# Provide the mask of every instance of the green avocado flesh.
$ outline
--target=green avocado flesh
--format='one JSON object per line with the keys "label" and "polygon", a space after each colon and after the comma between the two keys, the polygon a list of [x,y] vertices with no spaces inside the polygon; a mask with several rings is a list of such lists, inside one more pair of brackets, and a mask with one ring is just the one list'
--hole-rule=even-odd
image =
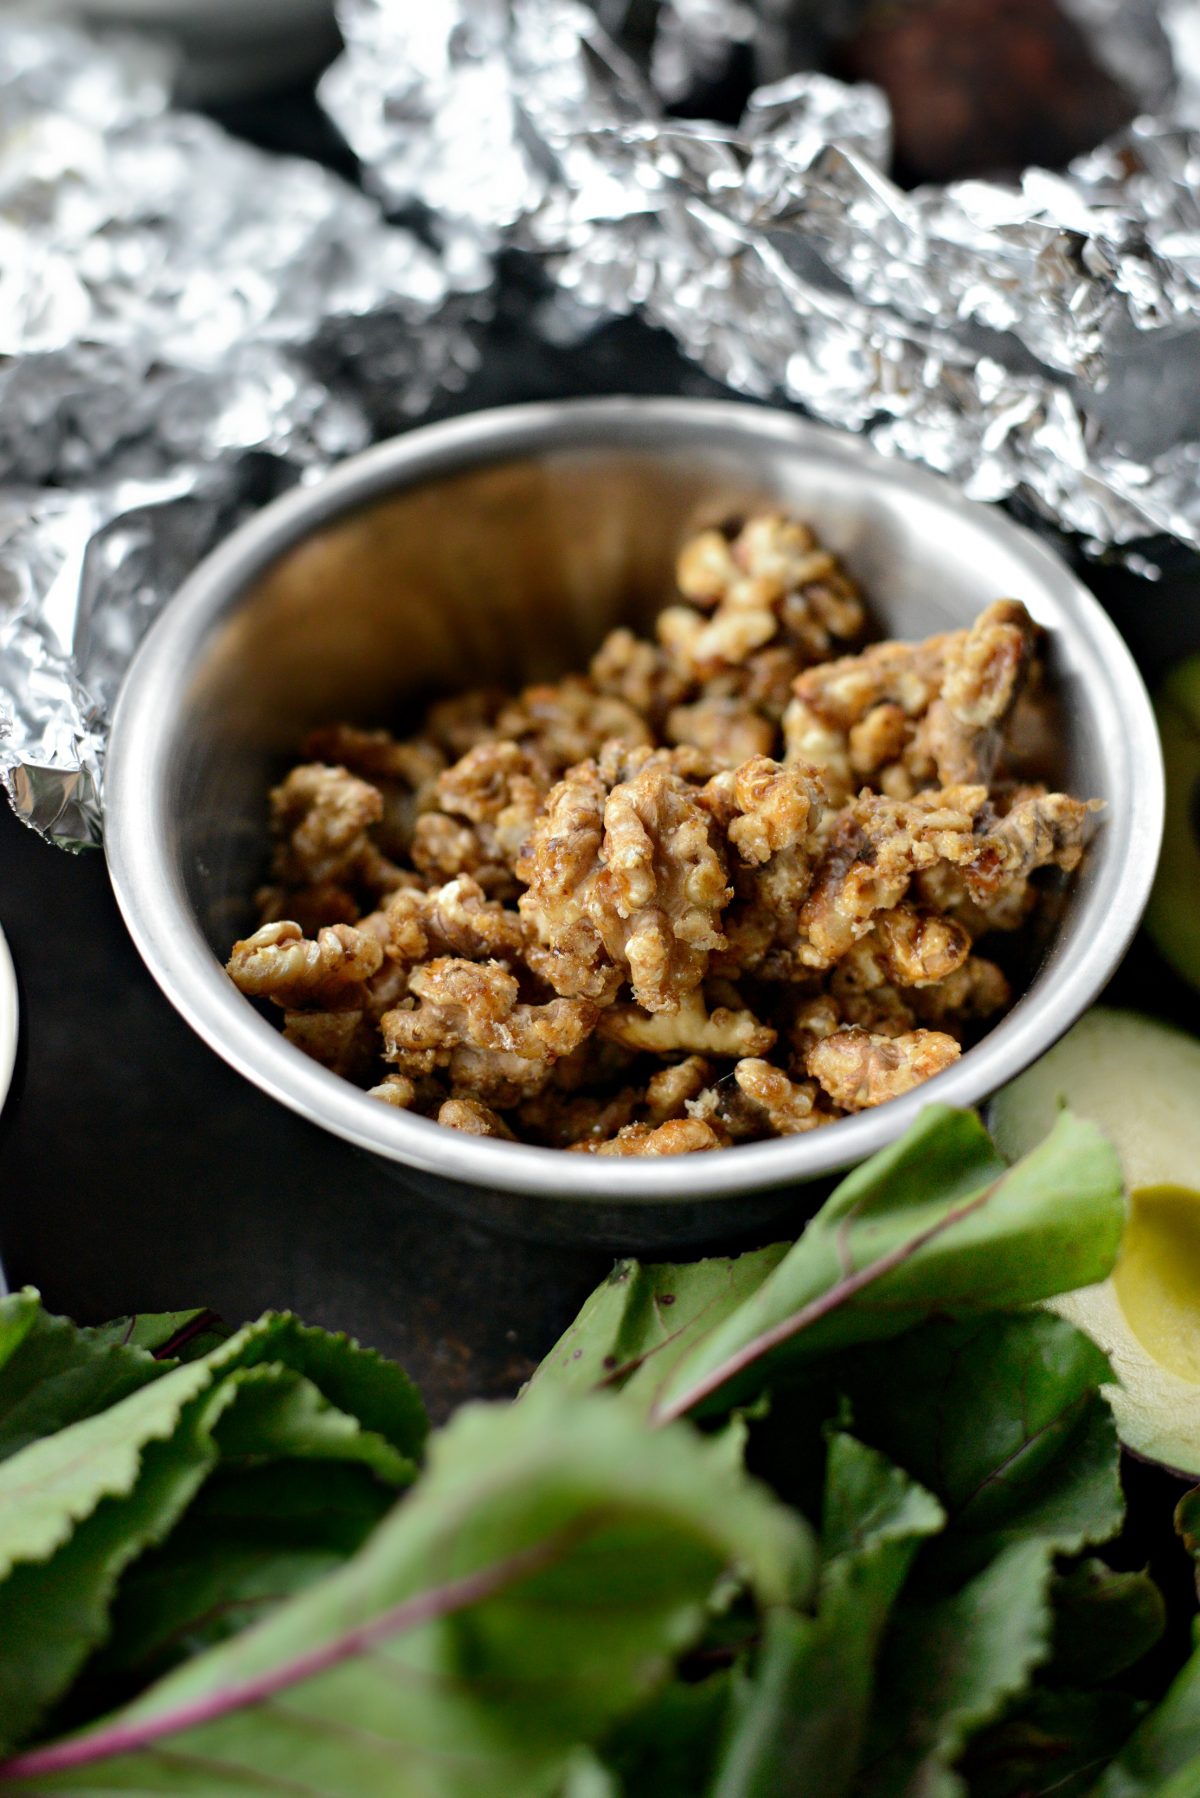
{"label": "green avocado flesh", "polygon": [[1018,1157],[1043,1139],[1061,1104],[1097,1122],[1110,1136],[1121,1159],[1129,1192],[1127,1224],[1117,1265],[1109,1280],[1052,1301],[1053,1308],[1091,1336],[1109,1356],[1118,1383],[1107,1389],[1121,1440],[1134,1452],[1190,1475],[1200,1476],[1200,1041],[1137,1014],[1095,1008],[1048,1054],[993,1101],[990,1120],[997,1144],[1008,1159]]}
{"label": "green avocado flesh", "polygon": [[1150,1357],[1179,1378],[1200,1385],[1200,1192],[1177,1185],[1136,1189],[1129,1197],[1129,1214],[1119,1262],[1112,1276],[1118,1304],[1130,1329]]}
{"label": "green avocado flesh", "polygon": [[1200,987],[1200,657],[1193,657],[1175,667],[1155,702],[1166,771],[1166,811],[1163,850],[1146,918],[1146,928],[1163,956],[1191,983]]}

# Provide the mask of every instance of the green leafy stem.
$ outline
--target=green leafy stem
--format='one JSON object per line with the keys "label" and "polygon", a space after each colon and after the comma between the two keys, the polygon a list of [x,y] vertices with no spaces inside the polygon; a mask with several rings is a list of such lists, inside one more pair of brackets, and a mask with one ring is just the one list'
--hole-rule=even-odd
{"label": "green leafy stem", "polygon": [[27,1751],[0,1763],[0,1782],[6,1783],[66,1771],[148,1747],[161,1740],[253,1706],[370,1650],[389,1638],[479,1604],[556,1562],[604,1520],[598,1512],[492,1564],[418,1594],[395,1605],[373,1619],[240,1682],[217,1689],[152,1717],[115,1723],[92,1733]]}

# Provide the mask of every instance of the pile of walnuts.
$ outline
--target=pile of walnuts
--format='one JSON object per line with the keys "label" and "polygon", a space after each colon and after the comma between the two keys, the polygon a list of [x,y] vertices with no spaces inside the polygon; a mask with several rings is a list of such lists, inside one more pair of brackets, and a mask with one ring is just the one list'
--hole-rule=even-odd
{"label": "pile of walnuts", "polygon": [[864,643],[867,618],[855,584],[801,522],[774,513],[690,539],[677,560],[680,599],[658,615],[655,642],[614,631],[583,674],[511,694],[481,689],[431,706],[413,738],[337,724],[310,734],[302,763],[271,793],[272,883],[257,895],[263,926],[234,948],[228,971],[242,992],[282,1007],[287,1039],[379,1100],[474,1134],[608,1155],[671,1155],[810,1130],[902,1094],[947,1067],[1012,1001],[1009,979],[978,943],[1024,926],[1039,903],[1036,870],[1077,866],[1094,805],[1006,776],[1003,758],[1017,703],[1036,683],[1037,630],[1018,602],[993,603],[971,627],[914,643]]}

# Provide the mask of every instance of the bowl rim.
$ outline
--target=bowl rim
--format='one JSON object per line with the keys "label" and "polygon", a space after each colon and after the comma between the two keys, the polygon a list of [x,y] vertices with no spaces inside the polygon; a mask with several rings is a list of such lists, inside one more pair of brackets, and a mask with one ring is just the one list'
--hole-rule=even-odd
{"label": "bowl rim", "polygon": [[[615,1205],[694,1203],[806,1182],[844,1169],[894,1142],[929,1103],[977,1106],[1051,1047],[1098,995],[1131,940],[1149,896],[1163,830],[1165,772],[1151,702],[1130,651],[1099,602],[1044,542],[994,508],[969,499],[941,476],[876,451],[859,438],[749,401],[620,397],[500,406],[414,429],[341,462],[318,482],[293,488],[236,529],[191,573],[150,630],[130,666],[114,712],[105,785],[105,850],[117,901],[136,945],[163,992],[210,1047],[269,1095],[360,1148],[431,1175],[498,1192]],[[153,782],[172,728],[161,693],[176,691],[211,625],[285,552],[317,530],[393,492],[551,448],[654,448],[656,439],[696,428],[735,439],[769,439],[853,464],[866,478],[898,487],[986,528],[1026,563],[1031,577],[1079,626],[1074,642],[1100,734],[1124,769],[1129,802],[1122,817],[1108,810],[1103,829],[1118,836],[1106,859],[1106,875],[1084,898],[1090,930],[1078,937],[1034,1003],[1030,994],[955,1065],[912,1093],[821,1130],[686,1159],[610,1158],[472,1137],[380,1103],[291,1046],[234,987],[199,929],[169,854],[165,792]]]}
{"label": "bowl rim", "polygon": [[[0,1110],[4,1106],[11,1084],[15,1066],[20,1020],[19,995],[14,964],[4,932],[0,927]],[[0,1268],[0,1296],[3,1292],[3,1272]]]}

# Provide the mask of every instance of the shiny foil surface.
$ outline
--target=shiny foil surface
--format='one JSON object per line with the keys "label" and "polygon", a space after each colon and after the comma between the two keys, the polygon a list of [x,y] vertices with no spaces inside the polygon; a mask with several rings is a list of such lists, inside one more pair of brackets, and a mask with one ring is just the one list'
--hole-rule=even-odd
{"label": "shiny foil surface", "polygon": [[[633,309],[666,328],[706,371],[748,394],[791,401],[819,419],[867,433],[880,450],[927,462],[980,499],[1013,498],[1096,554],[1117,555],[1152,573],[1153,539],[1200,550],[1200,11],[1191,0],[1071,0],[1067,8],[1145,111],[1061,175],[1034,168],[1012,183],[977,179],[904,191],[888,177],[890,111],[879,89],[802,71],[826,15],[846,17],[852,0],[805,5],[776,0],[596,0],[595,11],[574,0],[339,0],[346,52],[322,80],[322,99],[364,162],[370,187],[393,209],[420,202],[470,228],[484,245],[512,244],[539,257],[556,288],[541,328],[556,336]],[[734,54],[750,55],[759,81],[736,129],[665,112],[714,81]]]}
{"label": "shiny foil surface", "polygon": [[[865,433],[881,450],[929,463],[978,498],[1011,500],[1100,553],[1150,573],[1164,546],[1200,550],[1200,13],[1193,0],[1069,0],[1069,7],[1145,111],[1061,176],[1031,168],[1014,184],[975,180],[905,191],[889,178],[891,116],[879,90],[806,70],[823,27],[854,7],[850,0],[339,0],[345,52],[322,80],[321,99],[362,162],[366,194],[312,163],[257,151],[170,102],[171,70],[149,42],[100,45],[66,28],[6,18],[0,38],[0,777],[23,819],[66,846],[98,842],[108,719],[126,666],[144,631],[196,561],[252,507],[435,406],[476,362],[498,249],[524,250],[548,275],[549,298],[528,316],[528,330],[558,344],[630,311],[667,328],[698,365],[735,388]],[[721,78],[731,56],[750,57],[757,85],[736,128],[667,113]]]}
{"label": "shiny foil surface", "polygon": [[310,161],[266,154],[232,138],[211,121],[170,106],[170,70],[153,47],[135,41],[104,47],[68,29],[7,22],[0,29],[0,776],[20,817],[66,847],[99,842],[103,761],[110,712],[125,668],[144,631],[198,559],[251,507],[421,413],[474,365],[476,325],[486,316],[492,268],[475,240],[459,230],[421,238],[384,219],[378,203]]}

